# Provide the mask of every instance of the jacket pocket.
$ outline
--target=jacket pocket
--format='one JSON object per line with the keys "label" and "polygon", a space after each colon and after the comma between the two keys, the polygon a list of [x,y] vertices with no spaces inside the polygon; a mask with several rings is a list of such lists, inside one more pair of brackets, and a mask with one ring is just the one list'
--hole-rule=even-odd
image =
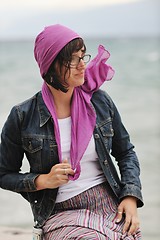
{"label": "jacket pocket", "polygon": [[107,149],[110,151],[110,150],[112,146],[112,138],[114,135],[114,130],[113,130],[111,118],[109,118],[108,121],[107,121],[103,123],[101,123],[101,125],[99,127],[102,137],[102,139]]}
{"label": "jacket pocket", "polygon": [[27,158],[30,164],[30,168],[31,172],[35,172],[36,173],[42,170],[42,151],[41,151],[43,148],[43,139],[31,137],[23,137],[22,140],[23,148],[25,152]]}
{"label": "jacket pocket", "polygon": [[43,145],[43,141],[42,139],[28,138],[27,137],[22,139],[23,145],[24,150],[25,150],[30,153],[34,153],[42,149]]}

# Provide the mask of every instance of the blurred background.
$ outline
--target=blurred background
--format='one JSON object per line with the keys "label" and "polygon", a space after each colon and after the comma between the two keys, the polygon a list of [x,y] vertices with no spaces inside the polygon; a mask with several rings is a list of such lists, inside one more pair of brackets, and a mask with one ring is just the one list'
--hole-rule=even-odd
{"label": "blurred background", "polygon": [[[140,161],[141,169],[141,176],[145,206],[139,210],[141,222],[141,227],[144,240],[158,240],[160,236],[159,220],[160,212],[160,189],[159,185],[160,181],[160,117],[160,0],[101,0],[95,1],[87,0],[76,1],[72,0],[64,1],[60,0],[56,1],[50,0],[29,0],[25,1],[19,0],[0,0],[0,100],[0,132],[13,105],[23,101],[33,95],[41,89],[42,82],[37,65],[34,59],[33,54],[34,40],[37,35],[45,26],[58,23],[68,26],[80,34],[84,39],[87,46],[87,52],[91,54],[92,58],[96,55],[98,44],[104,45],[111,55],[108,63],[112,65],[116,72],[112,81],[106,83],[102,86],[110,95],[116,104],[121,114],[122,119],[131,136],[131,140],[134,144]],[[29,204],[24,200],[18,194],[0,189],[0,226],[12,226],[30,228],[33,224],[33,219]],[[28,171],[28,165],[26,159],[24,159],[23,171]]]}

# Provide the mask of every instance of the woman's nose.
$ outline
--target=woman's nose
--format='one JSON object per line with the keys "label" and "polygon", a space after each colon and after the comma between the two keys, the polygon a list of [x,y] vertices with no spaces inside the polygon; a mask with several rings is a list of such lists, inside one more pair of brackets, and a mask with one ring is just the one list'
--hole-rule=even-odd
{"label": "woman's nose", "polygon": [[78,68],[85,68],[86,65],[83,59],[80,59],[78,64],[77,67]]}

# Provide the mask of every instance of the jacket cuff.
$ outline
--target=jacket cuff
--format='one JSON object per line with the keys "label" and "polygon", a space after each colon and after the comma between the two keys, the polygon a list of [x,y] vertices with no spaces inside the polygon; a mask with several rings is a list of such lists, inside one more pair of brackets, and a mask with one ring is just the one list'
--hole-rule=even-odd
{"label": "jacket cuff", "polygon": [[31,173],[29,175],[28,173],[24,179],[24,184],[25,190],[26,192],[30,192],[37,191],[35,183],[35,179],[41,174],[37,174]]}
{"label": "jacket cuff", "polygon": [[142,195],[140,188],[132,184],[126,184],[122,189],[120,196],[120,201],[122,201],[122,199],[128,196],[132,196],[136,198],[137,198],[137,207],[142,207],[144,205]]}

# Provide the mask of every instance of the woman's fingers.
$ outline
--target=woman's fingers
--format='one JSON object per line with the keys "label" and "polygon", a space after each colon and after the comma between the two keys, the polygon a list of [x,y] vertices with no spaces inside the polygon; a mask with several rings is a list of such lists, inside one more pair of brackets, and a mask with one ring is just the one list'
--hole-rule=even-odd
{"label": "woman's fingers", "polygon": [[122,219],[123,214],[123,210],[122,209],[118,209],[117,216],[116,224],[117,223],[119,223]]}
{"label": "woman's fingers", "polygon": [[128,232],[128,235],[134,234],[137,230],[139,227],[139,222],[138,218],[134,217],[132,217]]}
{"label": "woman's fingers", "polygon": [[[125,219],[123,229],[123,233],[124,235],[127,231],[128,235],[131,235],[135,233],[139,227],[139,222],[138,218],[133,216],[133,218],[131,215],[127,214],[125,217]],[[117,216],[116,224],[117,223],[119,223],[121,221],[123,216],[123,212],[122,211],[118,211]]]}
{"label": "woman's fingers", "polygon": [[125,222],[123,229],[123,234],[129,231],[129,229],[131,225],[131,217],[127,216],[126,215]]}
{"label": "woman's fingers", "polygon": [[74,175],[74,171],[70,168],[64,168],[62,169],[61,170],[63,175],[68,175],[66,176],[70,175]]}
{"label": "woman's fingers", "polygon": [[64,184],[66,184],[69,180],[69,176],[67,175],[73,175],[75,174],[73,168],[72,170],[70,163],[69,165],[68,160],[65,160],[61,163],[57,164],[53,166],[48,174],[41,174],[35,179],[35,183],[37,190],[48,189],[53,189],[59,187]]}
{"label": "woman's fingers", "polygon": [[139,226],[139,221],[137,213],[137,205],[136,201],[137,201],[135,197],[129,196],[125,198],[124,198],[120,204],[119,204],[117,212],[117,218],[116,222],[119,223],[122,219],[123,215],[125,216],[123,230],[123,234],[129,233],[128,234],[128,235],[132,235],[138,230]]}
{"label": "woman's fingers", "polygon": [[61,163],[61,167],[64,169],[63,172],[64,175],[74,175],[74,170],[72,169],[70,164],[69,164],[67,159],[63,160],[63,162]]}

